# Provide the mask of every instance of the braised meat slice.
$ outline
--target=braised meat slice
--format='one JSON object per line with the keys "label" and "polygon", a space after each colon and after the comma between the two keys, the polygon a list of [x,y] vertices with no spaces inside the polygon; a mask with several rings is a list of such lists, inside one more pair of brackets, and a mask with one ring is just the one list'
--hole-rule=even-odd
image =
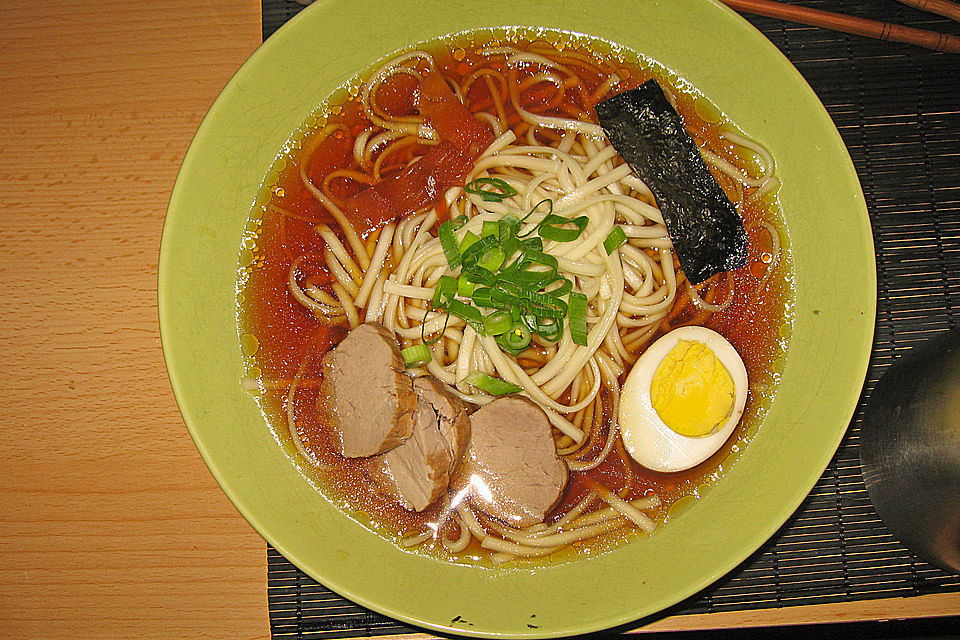
{"label": "braised meat slice", "polygon": [[387,452],[399,446],[412,435],[418,400],[412,386],[412,380],[405,372],[404,362],[395,336],[380,324],[369,323],[360,325],[351,331],[323,360],[323,373],[325,388],[329,390],[340,434],[342,455],[349,457],[366,457]]}
{"label": "braised meat slice", "polygon": [[413,386],[420,399],[429,403],[437,414],[439,420],[438,424],[440,432],[446,442],[452,462],[451,473],[456,471],[463,459],[470,439],[470,420],[467,404],[451,393],[442,382],[430,376],[424,376],[414,380]]}
{"label": "braised meat slice", "polygon": [[446,441],[442,435],[438,424],[439,420],[437,413],[429,403],[420,399],[412,436],[397,447],[383,454],[370,458],[366,464],[371,477],[383,493],[395,499],[407,510],[420,512],[427,508],[445,493],[448,487],[452,461]]}
{"label": "braised meat slice", "polygon": [[506,396],[487,403],[471,415],[471,437],[466,460],[453,485],[457,491],[467,488],[473,505],[478,509],[513,526],[522,527],[540,522],[560,501],[568,477],[567,466],[557,455],[548,417],[537,404],[521,396]]}

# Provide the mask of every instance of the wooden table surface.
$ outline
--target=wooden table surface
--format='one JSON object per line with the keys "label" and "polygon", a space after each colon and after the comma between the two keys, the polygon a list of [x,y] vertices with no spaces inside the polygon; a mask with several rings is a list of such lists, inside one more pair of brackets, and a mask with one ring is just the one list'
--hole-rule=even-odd
{"label": "wooden table surface", "polygon": [[[3,638],[268,638],[265,543],[232,506],[209,474],[183,425],[164,370],[156,310],[157,257],[165,209],[178,168],[193,133],[218,92],[262,38],[259,0],[63,0],[0,3],[3,45],[0,49],[0,315],[0,352],[7,376],[0,390],[0,632]],[[943,615],[960,613],[960,594],[664,618],[642,630],[690,629]]]}

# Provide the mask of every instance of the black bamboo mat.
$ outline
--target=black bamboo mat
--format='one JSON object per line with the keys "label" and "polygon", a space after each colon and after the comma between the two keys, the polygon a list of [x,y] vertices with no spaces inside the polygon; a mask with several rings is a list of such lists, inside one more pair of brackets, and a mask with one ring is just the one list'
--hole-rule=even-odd
{"label": "black bamboo mat", "polygon": [[[859,465],[859,429],[864,402],[887,366],[902,352],[960,321],[960,239],[960,57],[758,17],[745,16],[791,60],[820,97],[837,126],[854,161],[866,196],[877,254],[878,310],[875,339],[866,384],[852,423],[834,459],[803,505],[772,539],[734,571],[704,591],[668,610],[669,614],[706,613],[960,592],[960,578],[923,562],[906,550],[877,518],[864,488]],[[323,588],[268,547],[268,601],[273,638],[320,639],[401,633],[415,630],[359,607]],[[959,35],[960,24],[886,0],[822,0],[791,3]],[[835,637],[916,637],[917,633],[947,637],[960,629],[960,617],[929,623],[921,630],[899,626],[848,625]],[[303,7],[289,0],[262,0],[265,38]]]}

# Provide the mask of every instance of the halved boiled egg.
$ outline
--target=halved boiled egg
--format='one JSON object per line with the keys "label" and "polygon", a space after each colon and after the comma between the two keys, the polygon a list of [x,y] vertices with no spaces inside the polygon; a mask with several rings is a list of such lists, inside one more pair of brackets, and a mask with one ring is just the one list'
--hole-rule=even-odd
{"label": "halved boiled egg", "polygon": [[731,344],[720,334],[704,327],[688,326],[672,330],[652,344],[635,363],[622,388],[619,412],[619,424],[624,445],[632,457],[644,467],[661,472],[674,472],[688,469],[704,461],[716,452],[731,435],[743,414],[748,390],[747,372],[742,360]]}

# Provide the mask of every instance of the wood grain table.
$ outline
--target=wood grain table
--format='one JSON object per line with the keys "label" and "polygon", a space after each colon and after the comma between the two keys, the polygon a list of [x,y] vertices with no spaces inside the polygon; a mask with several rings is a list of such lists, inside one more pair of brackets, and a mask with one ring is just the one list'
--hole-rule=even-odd
{"label": "wood grain table", "polygon": [[[203,1],[197,0],[67,0],[0,3],[0,252],[0,351],[5,375],[0,398],[0,638],[268,638],[265,543],[232,507],[205,467],[181,420],[164,371],[156,309],[157,255],[166,205],[182,157],[207,108],[239,65],[261,42],[261,18],[258,0]],[[960,594],[662,618],[641,629],[651,631],[938,616],[960,613]]]}

